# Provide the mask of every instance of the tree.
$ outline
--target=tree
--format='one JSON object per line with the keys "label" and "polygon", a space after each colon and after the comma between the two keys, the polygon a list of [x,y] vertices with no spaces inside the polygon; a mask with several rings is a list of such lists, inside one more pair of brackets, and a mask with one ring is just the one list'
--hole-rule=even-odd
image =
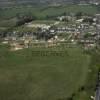
{"label": "tree", "polygon": [[24,14],[17,13],[16,15],[18,22],[17,20],[16,26],[20,26],[24,24],[32,21],[36,19],[37,18],[30,13]]}
{"label": "tree", "polygon": [[84,36],[84,38],[87,38],[91,36],[91,34],[90,33],[86,33]]}
{"label": "tree", "polygon": [[82,12],[78,12],[77,14],[76,12],[76,18],[79,19],[82,17]]}
{"label": "tree", "polygon": [[85,18],[83,21],[83,22],[87,22],[91,25],[94,21],[93,22],[93,18]]}

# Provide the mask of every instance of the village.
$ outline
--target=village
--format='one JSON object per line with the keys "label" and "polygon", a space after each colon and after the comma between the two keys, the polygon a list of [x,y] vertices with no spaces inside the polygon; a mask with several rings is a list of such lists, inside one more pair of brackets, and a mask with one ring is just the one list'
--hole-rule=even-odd
{"label": "village", "polygon": [[12,32],[8,32],[4,38],[3,36],[1,43],[4,44],[9,44],[11,48],[9,49],[12,51],[14,51],[26,48],[39,47],[52,47],[61,46],[59,45],[64,44],[64,47],[73,47],[77,45],[77,44],[81,44],[86,50],[99,47],[100,31],[100,14],[97,14],[93,16],[87,16],[85,15],[77,18],[74,16],[58,16],[54,22],[52,23],[47,24],[45,23],[35,23],[35,24],[31,22],[29,23],[25,23],[24,27],[28,28],[35,29],[35,31],[25,32],[21,32],[14,30]]}

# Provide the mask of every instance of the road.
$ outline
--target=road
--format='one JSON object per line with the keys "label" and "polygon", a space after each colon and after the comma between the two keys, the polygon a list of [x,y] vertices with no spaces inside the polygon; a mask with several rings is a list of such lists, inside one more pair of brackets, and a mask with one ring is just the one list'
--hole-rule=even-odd
{"label": "road", "polygon": [[100,85],[96,91],[95,100],[100,100]]}
{"label": "road", "polygon": [[95,95],[95,100],[100,100],[100,71],[99,69],[98,76],[97,87]]}

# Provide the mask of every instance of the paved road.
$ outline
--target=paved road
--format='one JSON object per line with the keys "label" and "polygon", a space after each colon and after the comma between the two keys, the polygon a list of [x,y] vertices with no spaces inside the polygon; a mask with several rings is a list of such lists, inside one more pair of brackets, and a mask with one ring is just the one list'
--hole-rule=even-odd
{"label": "paved road", "polygon": [[96,91],[95,100],[100,100],[100,87],[98,87],[98,89]]}
{"label": "paved road", "polygon": [[98,85],[95,96],[95,100],[100,100],[100,71],[99,69],[98,76],[98,81],[97,85]]}

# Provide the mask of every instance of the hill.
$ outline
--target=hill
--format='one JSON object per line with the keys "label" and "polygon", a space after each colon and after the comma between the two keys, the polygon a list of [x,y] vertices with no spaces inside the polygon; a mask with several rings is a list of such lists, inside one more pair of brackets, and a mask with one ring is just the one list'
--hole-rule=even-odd
{"label": "hill", "polygon": [[[23,5],[52,5],[65,4],[70,4],[83,3],[84,4],[85,3],[89,3],[94,1],[92,0],[0,0],[0,7],[6,7],[10,6]],[[96,0],[96,2],[100,2],[97,0]]]}

